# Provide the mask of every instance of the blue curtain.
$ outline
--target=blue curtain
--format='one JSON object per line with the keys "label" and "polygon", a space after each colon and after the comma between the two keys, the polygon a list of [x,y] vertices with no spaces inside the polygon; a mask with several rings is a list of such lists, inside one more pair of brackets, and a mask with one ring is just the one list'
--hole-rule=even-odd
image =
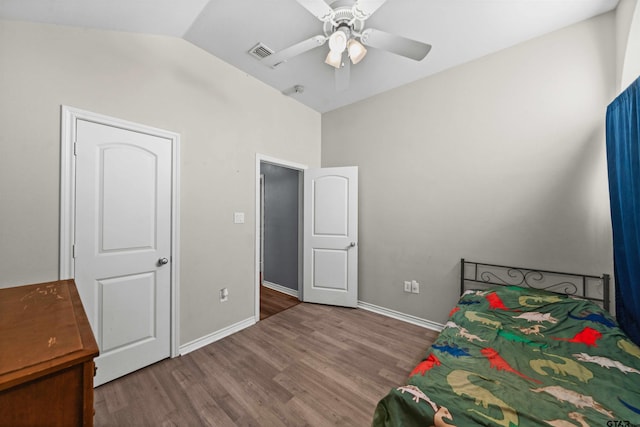
{"label": "blue curtain", "polygon": [[640,77],[608,106],[606,116],[606,139],[614,254],[614,267],[616,291],[616,317],[622,328],[636,344],[640,344]]}

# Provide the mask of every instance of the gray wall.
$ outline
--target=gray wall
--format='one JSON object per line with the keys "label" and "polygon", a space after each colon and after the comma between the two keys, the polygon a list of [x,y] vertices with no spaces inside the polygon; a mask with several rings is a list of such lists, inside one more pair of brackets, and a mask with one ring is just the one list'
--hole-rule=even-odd
{"label": "gray wall", "polygon": [[[596,274],[612,272],[612,248],[606,168],[604,122],[606,106],[615,95],[615,13],[608,13],[341,109],[322,115],[322,166],[358,165],[360,174],[359,300],[442,323],[458,295],[459,258],[463,257],[474,260]],[[419,295],[403,293],[402,281],[416,279],[422,284]],[[436,45],[430,55],[438,54]]]}
{"label": "gray wall", "polygon": [[264,280],[279,285],[298,291],[298,255],[299,231],[298,226],[299,204],[299,171],[266,163],[261,163],[261,172],[264,176]]}
{"label": "gray wall", "polygon": [[[58,279],[59,253],[60,108],[63,104],[181,133],[181,233],[179,245],[182,257],[180,276],[181,343],[187,343],[254,316],[255,274],[255,231],[256,153],[316,167],[320,164],[321,115],[183,40],[176,38],[5,21],[0,21],[0,212],[0,287]],[[219,302],[218,291],[224,287],[229,288],[229,301]],[[233,224],[234,212],[245,212],[245,224]]]}

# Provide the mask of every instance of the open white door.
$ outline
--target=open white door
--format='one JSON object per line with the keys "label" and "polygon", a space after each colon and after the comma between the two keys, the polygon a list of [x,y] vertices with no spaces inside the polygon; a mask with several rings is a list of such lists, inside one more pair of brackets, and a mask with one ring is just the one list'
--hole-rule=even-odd
{"label": "open white door", "polygon": [[357,307],[358,293],[358,181],[358,167],[338,167],[334,168],[311,169],[304,171],[304,259],[303,300],[307,302],[353,307]]}

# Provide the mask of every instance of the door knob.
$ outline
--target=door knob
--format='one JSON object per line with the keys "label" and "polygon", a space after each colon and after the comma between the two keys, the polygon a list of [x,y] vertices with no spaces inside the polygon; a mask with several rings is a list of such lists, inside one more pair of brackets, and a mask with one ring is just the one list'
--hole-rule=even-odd
{"label": "door knob", "polygon": [[350,247],[355,247],[356,246],[356,242],[351,242],[350,245]]}
{"label": "door knob", "polygon": [[167,258],[163,257],[158,260],[158,265],[164,265],[168,263],[170,261]]}

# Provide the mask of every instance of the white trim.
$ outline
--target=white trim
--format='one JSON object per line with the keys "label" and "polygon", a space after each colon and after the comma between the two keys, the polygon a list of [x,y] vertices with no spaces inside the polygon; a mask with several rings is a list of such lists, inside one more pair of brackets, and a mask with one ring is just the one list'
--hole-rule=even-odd
{"label": "white trim", "polygon": [[256,323],[255,318],[251,317],[246,319],[207,335],[180,346],[179,351],[180,355],[184,355],[231,335],[255,324]]}
{"label": "white trim", "polygon": [[389,317],[412,324],[439,332],[443,330],[444,325],[439,323],[407,314],[361,301],[358,301],[358,308],[359,308]]}
{"label": "white trim", "polygon": [[75,173],[74,146],[76,138],[76,116],[73,109],[62,105],[61,110],[61,150],[60,165],[61,169],[60,188],[60,231],[59,264],[59,280],[69,279],[74,277],[73,253],[73,244],[75,240]]}
{"label": "white trim", "polygon": [[265,232],[264,228],[265,222],[264,208],[265,202],[265,176],[261,172],[260,177],[260,198],[259,207],[260,211],[259,218],[260,216],[259,233],[260,250],[259,259],[259,266],[260,278],[264,283],[264,242]]}
{"label": "white trim", "polygon": [[308,169],[308,166],[303,164],[298,163],[280,159],[273,157],[264,155],[257,153],[256,155],[256,159],[259,160],[258,164],[261,162],[272,164],[278,166],[296,170],[303,170]]}
{"label": "white trim", "polygon": [[74,145],[76,141],[76,122],[80,119],[156,136],[171,140],[172,151],[171,250],[171,357],[179,356],[179,332],[180,282],[179,278],[180,264],[180,153],[180,135],[177,133],[79,109],[61,105],[61,145],[60,214],[59,279],[74,278],[73,246],[75,239],[75,178],[76,172],[74,150]]}
{"label": "white trim", "polygon": [[263,280],[263,286],[279,292],[282,293],[298,298],[299,294],[298,291],[284,286]]}
{"label": "white trim", "polygon": [[262,162],[301,171],[308,169],[309,166],[280,159],[258,153],[256,153],[255,174],[255,231],[254,235],[255,239],[254,279],[254,290],[255,294],[254,301],[254,312],[255,322],[260,321],[260,219],[260,168]]}

